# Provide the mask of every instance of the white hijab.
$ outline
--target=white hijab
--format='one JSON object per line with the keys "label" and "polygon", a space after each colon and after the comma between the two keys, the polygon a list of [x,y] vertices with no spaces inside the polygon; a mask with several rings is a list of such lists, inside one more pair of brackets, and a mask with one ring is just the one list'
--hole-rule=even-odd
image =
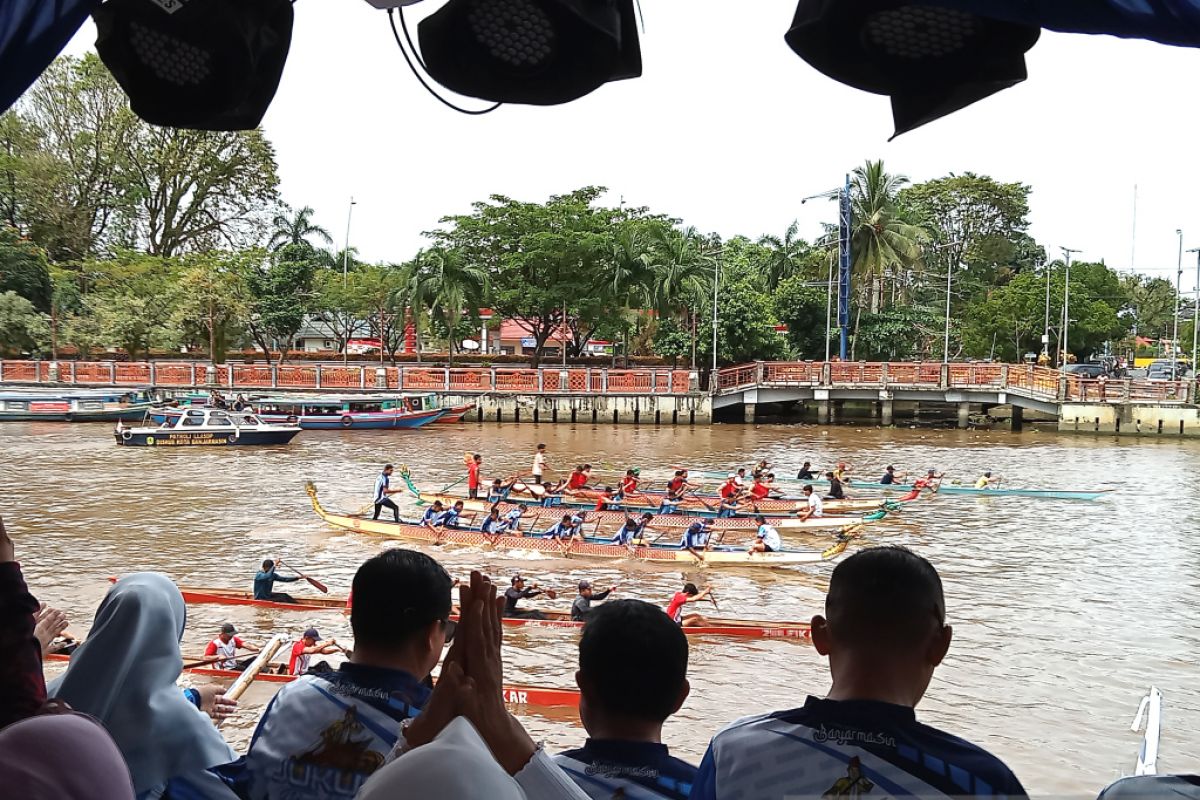
{"label": "white hijab", "polygon": [[93,716],[106,727],[128,765],[137,794],[153,789],[174,777],[228,763],[236,757],[208,717],[188,701],[176,683],[183,669],[179,645],[186,622],[186,607],[178,589],[170,579],[160,573],[135,573],[122,578],[112,587],[100,605],[87,640],[73,653],[68,670],[48,687],[50,696],[65,700],[73,709]]}
{"label": "white hijab", "polygon": [[475,727],[463,716],[451,721],[433,741],[406,753],[373,774],[356,795],[356,800],[402,800],[406,798],[437,798],[441,800],[474,800],[481,797],[490,800],[526,800],[526,795],[518,783],[496,761]]}

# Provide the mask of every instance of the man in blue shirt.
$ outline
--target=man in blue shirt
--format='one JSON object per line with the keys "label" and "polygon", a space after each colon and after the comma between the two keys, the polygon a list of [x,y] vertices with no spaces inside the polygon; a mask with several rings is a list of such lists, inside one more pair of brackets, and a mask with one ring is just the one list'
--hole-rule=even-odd
{"label": "man in blue shirt", "polygon": [[914,711],[951,644],[952,630],[945,622],[945,604],[941,580],[930,562],[901,547],[881,547],[862,550],[839,564],[832,574],[824,614],[812,619],[812,641],[819,654],[829,656],[832,684],[825,700],[810,696],[802,707],[741,719],[714,736],[697,775],[691,800],[712,800],[723,797],[752,797],[763,800],[797,797],[859,798],[866,797],[1027,797],[1024,787],[1001,760],[965,740],[917,722]]}
{"label": "man in blue shirt", "polygon": [[435,500],[431,506],[424,511],[421,521],[426,527],[433,527],[436,520],[445,511],[445,507],[440,500]]}
{"label": "man in blue shirt", "polygon": [[606,800],[616,797],[687,800],[696,771],[692,765],[671,756],[661,740],[664,721],[679,710],[691,690],[686,677],[689,645],[683,632],[659,607],[637,600],[620,600],[607,602],[590,613],[579,642],[579,669],[575,677],[581,692],[580,717],[589,737],[582,747],[559,754],[554,759],[591,798]]}
{"label": "man in blue shirt", "polygon": [[399,510],[396,504],[390,499],[390,495],[394,494],[403,490],[390,488],[390,478],[393,473],[393,465],[387,463],[376,481],[374,491],[374,509],[373,520],[378,520],[382,509],[386,507],[391,509],[395,522],[400,523]]}
{"label": "man in blue shirt", "polygon": [[444,510],[433,519],[432,526],[436,528],[459,528],[460,517],[464,509],[464,502],[460,500],[456,502],[452,508]]}
{"label": "man in blue shirt", "polygon": [[617,544],[628,546],[632,543],[644,539],[644,532],[648,528],[648,524],[653,518],[653,514],[645,511],[640,518],[635,518],[626,513],[625,521],[611,542]]}
{"label": "man in blue shirt", "polygon": [[571,539],[574,535],[574,524],[570,515],[564,515],[561,520],[546,530],[543,534],[543,538],[558,539]]}
{"label": "man in blue shirt", "polygon": [[351,800],[371,774],[381,766],[396,741],[401,722],[417,715],[431,695],[423,682],[438,661],[451,631],[451,579],[444,569],[430,557],[414,550],[390,549],[366,561],[354,576],[351,622],[355,642],[350,660],[335,671],[305,675],[282,687],[264,712],[245,758],[220,770],[246,800]]}
{"label": "man in blue shirt", "polygon": [[[296,603],[295,599],[288,594],[273,591],[274,582],[295,582],[300,580],[299,576],[281,576],[276,571],[276,561],[267,558],[262,565],[262,570],[256,573],[253,584],[254,599],[285,603]],[[283,567],[283,561],[279,560],[279,565]]]}
{"label": "man in blue shirt", "polygon": [[714,523],[711,518],[703,518],[690,524],[686,530],[679,545],[679,549],[686,549],[702,561],[703,557],[699,550],[705,550]]}

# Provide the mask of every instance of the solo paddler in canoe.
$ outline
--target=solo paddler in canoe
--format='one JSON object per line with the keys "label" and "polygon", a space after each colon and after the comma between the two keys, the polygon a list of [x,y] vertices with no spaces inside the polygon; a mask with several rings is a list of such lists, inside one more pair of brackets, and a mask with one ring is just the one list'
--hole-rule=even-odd
{"label": "solo paddler in canoe", "polygon": [[534,552],[569,558],[632,559],[655,564],[719,566],[748,566],[773,568],[821,563],[840,555],[848,545],[846,540],[837,541],[822,551],[785,548],[778,552],[750,552],[744,547],[719,544],[715,537],[705,538],[702,548],[686,546],[686,542],[655,542],[627,545],[613,544],[611,540],[584,536],[531,536],[517,531],[489,534],[478,528],[461,527],[461,522],[441,527],[422,525],[416,522],[375,520],[360,515],[330,512],[321,505],[314,485],[310,482],[305,485],[315,512],[330,525],[343,529],[440,544],[446,543],[515,551]]}

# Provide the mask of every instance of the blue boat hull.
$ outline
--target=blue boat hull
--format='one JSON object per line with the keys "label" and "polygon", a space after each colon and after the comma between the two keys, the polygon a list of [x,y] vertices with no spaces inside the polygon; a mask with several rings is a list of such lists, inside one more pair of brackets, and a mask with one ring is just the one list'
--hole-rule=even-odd
{"label": "blue boat hull", "polygon": [[193,432],[173,430],[161,430],[149,432],[138,432],[127,430],[115,433],[116,444],[126,446],[159,447],[185,447],[208,446],[233,447],[283,445],[288,444],[300,431],[261,431],[243,430],[239,435],[227,434],[220,432]]}
{"label": "blue boat hull", "polygon": [[[296,416],[280,414],[258,414],[264,422],[274,424],[295,424],[306,430],[381,430],[416,429],[437,421],[447,413],[448,409],[435,409],[429,411],[388,414],[377,413],[311,416]],[[174,410],[159,410],[151,414],[152,421],[157,424],[178,418],[181,412]]]}

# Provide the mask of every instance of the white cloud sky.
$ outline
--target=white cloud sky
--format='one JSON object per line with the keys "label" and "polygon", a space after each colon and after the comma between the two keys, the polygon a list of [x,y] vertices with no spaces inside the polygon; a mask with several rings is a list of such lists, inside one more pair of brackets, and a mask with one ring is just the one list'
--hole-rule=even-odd
{"label": "white cloud sky", "polygon": [[[289,62],[263,128],[277,149],[284,199],[294,206],[311,205],[340,246],[345,236],[349,197],[356,198],[350,240],[367,260],[404,261],[423,244],[421,232],[494,192],[534,201],[590,183],[610,187],[609,201],[645,205],[724,236],[781,232],[796,217],[810,239],[836,214],[833,203],[799,203],[800,198],[839,185],[844,173],[871,157],[917,181],[968,170],[1032,185],[1032,234],[1056,256],[1061,244],[1126,271],[1131,262],[1134,183],[1138,186],[1136,269],[1173,279],[1177,253],[1176,228],[1184,229],[1184,248],[1200,246],[1200,203],[1194,89],[1200,53],[1143,42],[1046,33],[1028,56],[1029,81],[889,143],[892,127],[888,99],[848,88],[816,72],[792,53],[783,40],[795,7],[789,3],[646,0],[642,79],[613,83],[570,105],[545,108],[509,106],[483,117],[464,117],[440,105],[419,86],[397,51],[385,14],[358,0],[299,0]],[[71,43],[70,53],[90,49],[96,33],[90,22]],[[1184,290],[1194,286],[1195,262],[1185,254]],[[413,21],[441,5],[431,0],[408,10]]]}

